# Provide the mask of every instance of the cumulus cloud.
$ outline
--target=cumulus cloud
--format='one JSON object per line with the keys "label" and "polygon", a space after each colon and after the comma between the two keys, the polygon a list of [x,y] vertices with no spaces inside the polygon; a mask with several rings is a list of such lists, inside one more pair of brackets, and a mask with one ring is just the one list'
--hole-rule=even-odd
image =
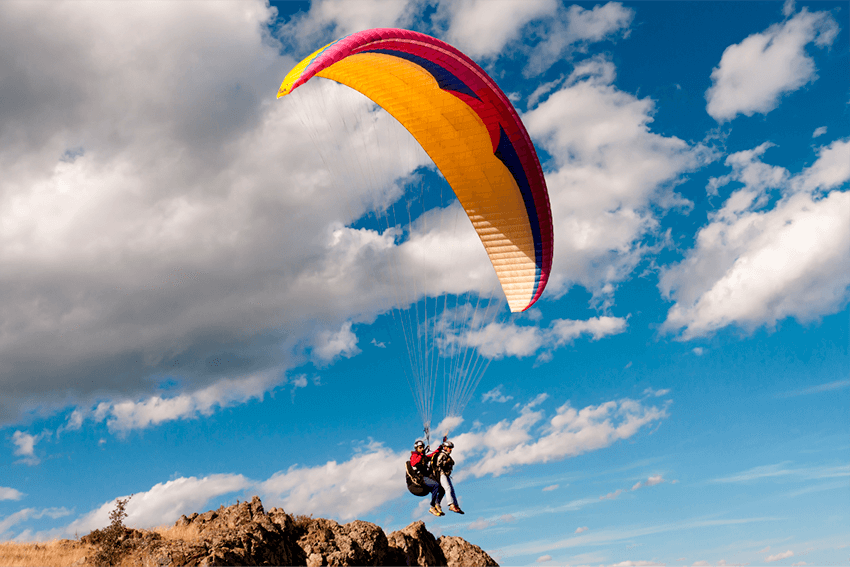
{"label": "cumulus cloud", "polygon": [[[126,525],[137,528],[149,528],[161,525],[174,523],[182,515],[202,509],[210,499],[246,489],[253,483],[241,475],[231,474],[217,474],[201,478],[191,477],[183,477],[153,486],[150,490],[133,494],[126,506],[127,517],[125,521]],[[86,533],[109,524],[109,512],[115,508],[115,500],[111,500],[67,525],[61,530],[66,537],[78,533]]]}
{"label": "cumulus cloud", "polygon": [[169,421],[195,418],[202,415],[209,415],[217,409],[243,403],[252,399],[261,399],[265,392],[280,381],[275,372],[267,372],[249,376],[222,379],[211,385],[190,393],[180,394],[172,397],[152,396],[136,400],[121,400],[102,402],[91,408],[77,408],[69,417],[70,428],[78,428],[83,421],[88,420],[99,422],[105,421],[111,432],[123,435],[133,430],[144,429]]}
{"label": "cumulus cloud", "polygon": [[549,555],[545,555],[538,557],[535,561],[539,563],[547,562],[552,560],[552,557]]}
{"label": "cumulus cloud", "polygon": [[[134,4],[122,7],[75,1],[46,11],[34,3],[0,3],[0,54],[28,53],[26,60],[0,56],[0,74],[8,78],[0,119],[0,322],[0,385],[0,420],[8,423],[35,404],[46,410],[73,402],[84,409],[70,417],[66,429],[78,428],[105,397],[114,430],[144,427],[250,399],[281,384],[288,369],[314,355],[317,361],[355,354],[351,330],[393,307],[407,305],[427,294],[492,290],[495,277],[473,229],[449,231],[460,207],[441,208],[417,219],[418,225],[401,229],[410,219],[397,220],[380,231],[347,226],[373,209],[383,211],[401,197],[405,180],[428,159],[398,123],[363,97],[330,83],[306,85],[282,101],[273,100],[279,82],[294,62],[266,30],[273,13],[261,0],[243,2],[162,4],[155,13]],[[341,134],[334,123],[306,131],[299,97],[344,107],[348,130]],[[334,168],[351,167],[353,148],[372,166],[369,177],[384,190],[375,195],[365,174],[347,185],[345,196],[330,190]],[[397,160],[386,160],[363,136],[399,141]],[[174,379],[183,393],[170,398],[155,394],[158,382]],[[314,3],[315,10],[341,10],[341,3]],[[424,276],[414,295],[406,278]],[[64,103],[56,106],[53,92],[63,92]],[[327,150],[320,156],[306,139]],[[139,65],[140,61],[166,61],[161,65]]]}
{"label": "cumulus cloud", "polygon": [[410,454],[404,452],[398,453],[387,448],[380,443],[374,442],[364,447],[361,453],[346,462],[339,463],[332,461],[318,467],[305,467],[294,465],[286,471],[281,471],[257,486],[268,505],[281,506],[287,510],[296,510],[304,514],[328,515],[345,520],[352,520],[405,493],[406,487],[403,475],[399,475],[399,467]]}
{"label": "cumulus cloud", "polygon": [[334,360],[340,357],[350,358],[361,352],[357,345],[358,340],[356,334],[351,330],[352,324],[350,321],[343,324],[339,331],[335,332],[327,331],[320,332],[313,347],[313,354],[321,361],[326,363]]}
{"label": "cumulus cloud", "polygon": [[625,279],[652,248],[645,243],[646,236],[659,233],[659,213],[677,207],[689,208],[690,204],[672,190],[685,174],[712,160],[714,155],[702,145],[693,146],[682,140],[653,133],[650,128],[654,106],[653,100],[637,98],[614,87],[615,66],[604,58],[592,58],[578,66],[565,83],[535,108],[524,115],[523,120],[535,141],[553,158],[546,176],[554,224],[560,228],[555,234],[553,269],[546,292],[557,297],[576,283],[593,292],[596,301],[609,302],[617,283]]}
{"label": "cumulus cloud", "polygon": [[805,8],[793,17],[781,23],[773,25],[763,32],[751,35],[740,43],[730,46],[724,51],[719,64],[713,71],[711,76],[713,84],[706,93],[707,111],[712,117],[721,122],[731,120],[739,114],[750,116],[756,113],[766,114],[778,106],[782,95],[796,90],[817,78],[814,61],[805,49],[810,43],[822,48],[831,45],[838,32],[838,25],[828,12],[809,12]]}
{"label": "cumulus cloud", "polygon": [[558,407],[554,415],[544,421],[546,413],[543,409],[534,409],[545,400],[545,396],[539,396],[520,408],[520,415],[512,420],[504,420],[484,430],[464,433],[455,437],[455,458],[458,463],[464,462],[458,475],[459,480],[469,476],[501,475],[518,466],[536,463],[556,461],[606,447],[621,439],[632,437],[646,425],[660,421],[667,416],[666,407],[658,407],[627,399],[607,402],[598,406],[589,406],[577,411],[567,403]]}
{"label": "cumulus cloud", "polygon": [[577,534],[582,533],[588,530],[589,528],[586,526],[582,527],[580,527],[576,529],[574,533]]}
{"label": "cumulus cloud", "polygon": [[618,2],[609,2],[603,5],[597,5],[589,10],[577,5],[572,5],[567,8],[560,6],[556,17],[547,19],[540,23],[538,32],[545,38],[532,49],[525,71],[526,76],[536,76],[546,71],[557,61],[569,55],[573,51],[583,49],[587,44],[628,35],[630,26],[634,16],[634,11]]}
{"label": "cumulus cloud", "polygon": [[[548,70],[554,63],[584,49],[591,43],[627,36],[635,12],[618,2],[611,2],[588,9],[575,5],[567,7],[556,0],[440,0],[432,21],[439,36],[475,59],[492,59],[508,53],[508,47],[524,52],[529,60],[523,72],[528,76],[536,76]],[[542,91],[531,96],[529,106],[541,95]],[[530,48],[519,44],[520,40],[534,44]]]}
{"label": "cumulus cloud", "polygon": [[35,444],[48,434],[44,433],[34,435],[21,431],[15,431],[12,436],[12,441],[15,446],[14,455],[23,457],[18,461],[30,465],[35,465],[40,463],[40,459],[35,454]]}
{"label": "cumulus cloud", "polygon": [[[670,332],[682,329],[683,340],[703,336],[723,327],[734,324],[750,330],[762,325],[773,326],[781,319],[793,317],[805,322],[836,311],[846,303],[850,284],[850,225],[845,221],[850,215],[850,193],[835,189],[850,181],[850,141],[841,140],[820,149],[818,160],[795,176],[783,168],[762,163],[761,157],[771,145],[765,143],[754,149],[730,155],[726,161],[733,172],[710,183],[709,187],[738,182],[744,185],[729,196],[721,208],[710,216],[710,222],[698,232],[695,245],[683,261],[662,271],[659,286],[665,296],[675,300],[663,327]],[[766,209],[772,190],[779,190],[781,197],[772,208]]]}
{"label": "cumulus cloud", "polygon": [[547,486],[542,489],[544,492],[557,490],[560,487],[558,486],[560,485],[557,484],[553,485]]}
{"label": "cumulus cloud", "polygon": [[542,360],[551,359],[550,351],[568,344],[582,335],[588,335],[594,340],[599,340],[607,336],[618,334],[625,331],[627,324],[625,318],[603,316],[584,320],[571,320],[555,319],[548,328],[493,322],[480,329],[470,331],[463,342],[477,348],[483,357],[498,359],[508,356],[521,357],[533,356],[543,349]]}
{"label": "cumulus cloud", "polygon": [[18,490],[8,487],[4,487],[0,486],[0,501],[5,500],[19,500],[25,495]]}
{"label": "cumulus cloud", "polygon": [[435,18],[437,25],[446,28],[441,35],[444,40],[453,45],[473,58],[491,57],[499,54],[508,43],[519,38],[523,27],[533,20],[555,16],[559,7],[557,0],[453,0],[439,2]]}
{"label": "cumulus cloud", "polygon": [[316,0],[310,3],[309,11],[298,13],[280,27],[277,34],[283,42],[292,42],[307,55],[316,49],[331,41],[361,30],[383,27],[410,27],[416,15],[424,6],[424,0]]}
{"label": "cumulus cloud", "polygon": [[766,563],[773,562],[788,558],[794,556],[793,551],[787,549],[787,551],[780,553],[772,555],[767,556],[764,560]]}

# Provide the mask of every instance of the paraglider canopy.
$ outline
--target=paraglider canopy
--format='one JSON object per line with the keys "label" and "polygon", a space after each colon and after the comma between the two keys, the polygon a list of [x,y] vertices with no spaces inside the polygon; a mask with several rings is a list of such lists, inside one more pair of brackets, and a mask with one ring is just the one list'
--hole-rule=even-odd
{"label": "paraglider canopy", "polygon": [[326,45],[303,60],[285,77],[277,97],[285,96],[315,76],[331,79],[361,92],[396,118],[420,143],[450,184],[484,245],[512,312],[524,311],[536,302],[546,286],[552,262],[553,230],[548,194],[538,158],[527,132],[510,102],[491,78],[470,58],[446,43],[421,33],[398,29],[373,29],[355,33]]}

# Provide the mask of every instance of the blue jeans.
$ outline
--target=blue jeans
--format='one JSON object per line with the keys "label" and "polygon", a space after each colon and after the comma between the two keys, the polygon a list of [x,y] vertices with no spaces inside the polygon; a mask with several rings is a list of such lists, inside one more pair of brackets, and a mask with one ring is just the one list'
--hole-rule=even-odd
{"label": "blue jeans", "polygon": [[431,494],[431,506],[433,506],[443,499],[444,492],[443,488],[438,482],[433,479],[429,477],[423,477],[423,484],[430,490]]}
{"label": "blue jeans", "polygon": [[[449,504],[452,505],[452,504],[457,505],[457,501],[454,489],[450,477],[445,474],[441,473],[440,478],[440,483],[442,486],[444,494],[447,493],[449,494]],[[443,498],[441,496],[440,500]]]}

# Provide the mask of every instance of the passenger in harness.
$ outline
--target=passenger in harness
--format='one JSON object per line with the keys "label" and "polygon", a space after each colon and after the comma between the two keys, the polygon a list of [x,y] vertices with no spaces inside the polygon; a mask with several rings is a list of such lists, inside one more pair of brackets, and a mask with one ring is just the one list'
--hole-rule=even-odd
{"label": "passenger in harness", "polygon": [[[453,443],[444,437],[443,442],[432,458],[432,471],[434,478],[438,479],[443,489],[443,493],[449,495],[449,510],[459,514],[465,514],[459,507],[451,479],[451,475],[454,464],[454,460],[450,457],[453,449]],[[438,503],[436,508],[440,515],[444,515]],[[430,510],[433,515],[439,515]],[[442,501],[442,495],[438,500]]]}
{"label": "passenger in harness", "polygon": [[410,459],[406,463],[406,481],[409,492],[417,496],[425,496],[431,493],[431,504],[430,509],[431,513],[437,516],[445,515],[440,508],[440,502],[444,495],[444,490],[440,483],[434,479],[429,466],[433,457],[438,451],[427,454],[427,449],[423,441],[417,440],[414,445],[414,449],[411,453]]}

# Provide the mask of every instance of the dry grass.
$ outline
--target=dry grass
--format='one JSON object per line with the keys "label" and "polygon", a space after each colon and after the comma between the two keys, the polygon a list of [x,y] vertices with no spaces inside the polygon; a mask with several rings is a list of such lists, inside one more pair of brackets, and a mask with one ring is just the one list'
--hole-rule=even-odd
{"label": "dry grass", "polygon": [[92,555],[95,551],[93,547],[79,542],[64,540],[54,540],[49,542],[39,543],[16,543],[10,542],[0,543],[0,567],[36,567],[48,565],[59,567],[69,567],[82,564],[84,557]]}
{"label": "dry grass", "polygon": [[159,534],[164,540],[178,540],[190,543],[196,540],[200,537],[200,532],[197,526],[191,524],[187,526],[179,526],[175,525],[169,526],[160,526],[152,529],[152,531]]}

